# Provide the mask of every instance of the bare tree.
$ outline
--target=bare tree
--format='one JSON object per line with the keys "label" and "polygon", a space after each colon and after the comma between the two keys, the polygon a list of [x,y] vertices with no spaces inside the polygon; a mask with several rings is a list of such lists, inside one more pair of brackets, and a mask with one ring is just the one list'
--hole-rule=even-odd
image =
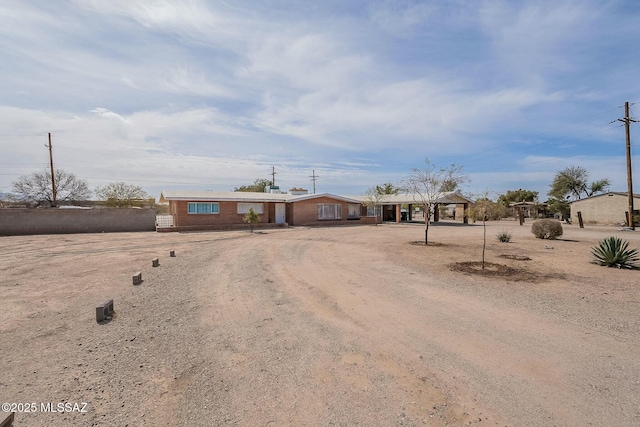
{"label": "bare tree", "polygon": [[102,187],[98,187],[95,192],[99,200],[103,201],[104,205],[113,207],[136,206],[142,206],[149,203],[150,196],[139,186],[128,184],[124,182],[114,182]]}
{"label": "bare tree", "polygon": [[501,208],[505,209],[501,204],[495,203],[488,198],[489,190],[485,190],[481,195],[475,202],[474,207],[476,218],[481,218],[483,227],[483,236],[482,259],[482,269],[485,270],[486,235],[486,222],[491,216],[495,216],[495,210]]}
{"label": "bare tree", "polygon": [[366,201],[364,202],[365,206],[373,208],[374,212],[374,216],[376,217],[375,222],[376,226],[378,222],[378,208],[381,202],[385,195],[384,193],[378,190],[378,186],[375,187],[372,187],[367,189],[364,194]]}
{"label": "bare tree", "polygon": [[421,169],[416,168],[412,169],[410,175],[405,179],[404,186],[408,192],[413,195],[413,198],[416,204],[422,207],[425,213],[425,245],[428,245],[428,234],[429,226],[436,203],[443,195],[445,189],[456,188],[469,179],[462,173],[462,166],[457,166],[453,164],[446,168],[439,168],[427,158],[425,160],[425,166]]}
{"label": "bare tree", "polygon": [[[53,206],[53,190],[51,186],[51,173],[48,169],[40,172],[35,172],[30,175],[21,176],[12,183],[12,191],[19,201],[39,204],[46,202]],[[70,201],[85,200],[91,197],[91,192],[86,181],[78,178],[72,173],[59,169],[55,169],[55,179],[56,201]]]}

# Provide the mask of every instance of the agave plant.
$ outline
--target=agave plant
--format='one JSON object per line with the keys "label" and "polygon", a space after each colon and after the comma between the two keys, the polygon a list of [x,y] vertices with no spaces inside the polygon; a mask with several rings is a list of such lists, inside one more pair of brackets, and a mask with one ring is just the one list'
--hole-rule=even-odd
{"label": "agave plant", "polygon": [[510,242],[512,237],[512,233],[508,231],[500,231],[497,235],[497,239],[501,242],[506,243]]}
{"label": "agave plant", "polygon": [[601,240],[598,245],[592,248],[593,263],[605,266],[629,269],[634,269],[638,268],[637,262],[640,258],[637,248],[629,249],[628,246],[629,242],[613,236]]}

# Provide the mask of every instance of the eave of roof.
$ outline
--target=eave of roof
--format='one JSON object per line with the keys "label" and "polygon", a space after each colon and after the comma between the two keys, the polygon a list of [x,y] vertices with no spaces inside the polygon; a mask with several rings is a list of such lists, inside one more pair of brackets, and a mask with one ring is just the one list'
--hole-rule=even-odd
{"label": "eave of roof", "polygon": [[301,201],[324,197],[338,200],[350,203],[360,203],[360,201],[349,197],[335,195],[327,193],[298,195],[269,193],[247,192],[224,192],[202,191],[178,190],[169,190],[161,192],[160,202],[173,201],[225,201],[248,202],[288,202],[293,203]]}
{"label": "eave of roof", "polygon": [[[570,204],[587,201],[590,200],[601,197],[608,196],[619,196],[628,197],[628,193],[626,192],[606,192],[608,193],[604,193],[593,196],[587,198],[574,200],[568,203]],[[640,198],[640,194],[636,193],[633,193],[633,198],[636,199]]]}
{"label": "eave of roof", "polygon": [[161,193],[160,201],[222,201],[258,202],[287,202],[292,197],[296,197],[286,194],[265,193],[245,192],[224,192],[202,191],[178,190],[166,190]]}
{"label": "eave of roof", "polygon": [[[389,195],[384,195],[376,204],[383,205],[412,204],[420,204],[422,203],[419,195],[408,194],[404,193],[405,194]],[[441,204],[470,203],[473,203],[473,200],[469,199],[457,192],[449,192],[445,193],[441,193],[437,198],[436,203]],[[365,204],[370,202],[371,200],[365,196],[359,195],[361,196],[348,196],[351,198]]]}

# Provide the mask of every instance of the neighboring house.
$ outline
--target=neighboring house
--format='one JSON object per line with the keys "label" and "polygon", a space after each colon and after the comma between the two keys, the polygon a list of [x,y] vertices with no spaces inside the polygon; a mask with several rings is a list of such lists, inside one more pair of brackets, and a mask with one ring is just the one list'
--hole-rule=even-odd
{"label": "neighboring house", "polygon": [[[626,223],[626,214],[629,210],[628,197],[628,193],[624,192],[610,192],[598,195],[583,199],[576,200],[570,203],[571,219],[573,224],[578,224],[578,212],[581,212],[582,217],[584,224],[597,225],[620,225]],[[634,211],[637,216],[640,205],[640,194],[634,194]]]}
{"label": "neighboring house", "polygon": [[508,205],[511,210],[511,216],[518,218],[519,216],[519,211],[522,211],[525,218],[545,218],[549,216],[548,211],[548,204],[543,202],[527,202],[524,201],[520,202],[513,202]]}
{"label": "neighboring house", "polygon": [[245,214],[251,209],[259,215],[258,227],[326,225],[373,224],[376,220],[375,216],[367,216],[366,207],[363,207],[360,201],[346,197],[329,194],[309,194],[305,191],[297,190],[286,194],[274,193],[193,191],[171,190],[162,191],[160,203],[169,202],[169,213],[173,218],[173,226],[167,229],[176,231],[243,228],[247,226],[244,220]]}

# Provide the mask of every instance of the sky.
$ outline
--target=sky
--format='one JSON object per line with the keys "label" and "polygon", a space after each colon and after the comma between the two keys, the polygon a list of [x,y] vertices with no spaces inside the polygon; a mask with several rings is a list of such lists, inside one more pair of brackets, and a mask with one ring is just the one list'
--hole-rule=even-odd
{"label": "sky", "polygon": [[[48,136],[51,132],[54,165],[87,181],[91,189],[120,181],[139,186],[156,198],[163,189],[230,191],[276,172],[275,182],[283,191],[295,186],[313,190],[312,174],[317,176],[316,193],[362,195],[367,188],[388,182],[399,185],[414,169],[424,167],[426,158],[439,167],[461,165],[469,181],[460,188],[466,195],[495,197],[509,190],[525,189],[538,192],[544,202],[555,173],[571,165],[589,169],[592,181],[608,177],[613,191],[627,191],[625,144],[624,102],[631,102],[631,116],[640,118],[640,67],[640,3],[636,0],[487,0],[397,1],[165,0],[53,0],[49,1],[1,0],[0,5],[0,193],[9,193],[16,178],[49,168]],[[634,168],[640,159],[640,123],[630,125]],[[633,186],[640,191],[640,168]]]}

